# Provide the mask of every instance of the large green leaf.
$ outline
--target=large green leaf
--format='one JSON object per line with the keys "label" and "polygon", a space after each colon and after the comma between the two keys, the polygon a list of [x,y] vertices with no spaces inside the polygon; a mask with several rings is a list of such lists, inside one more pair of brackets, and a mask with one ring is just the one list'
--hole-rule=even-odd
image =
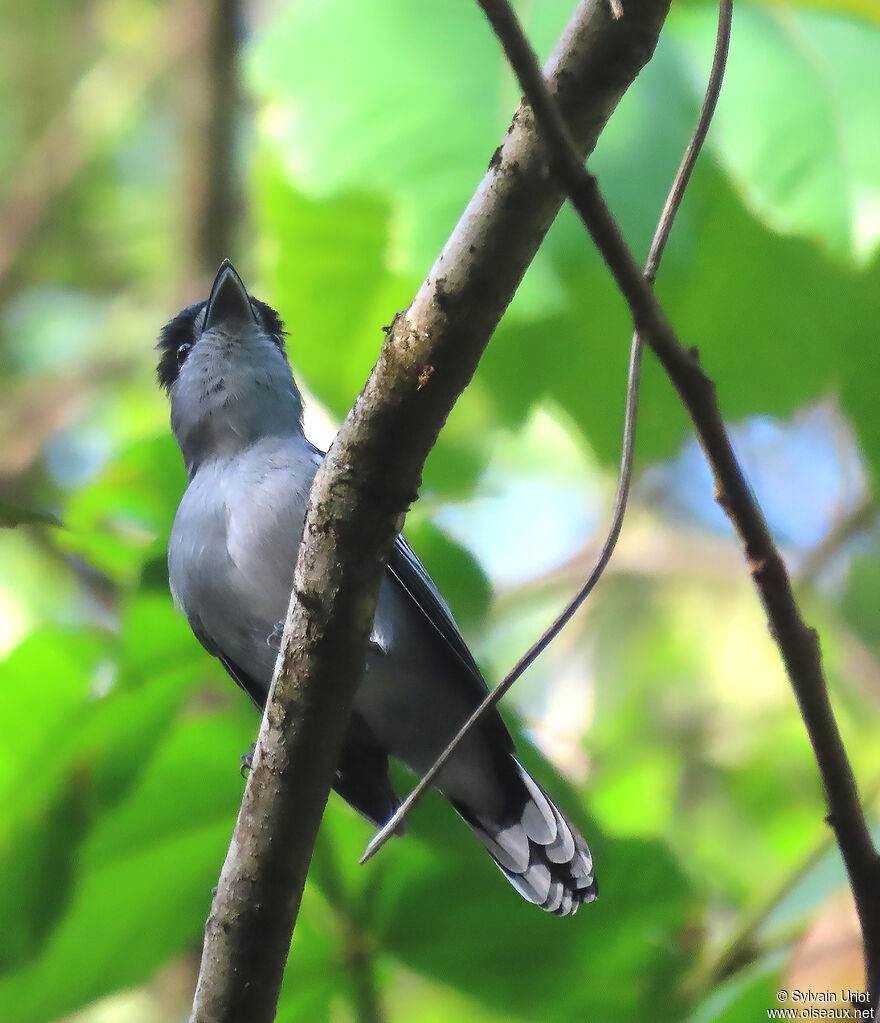
{"label": "large green leaf", "polygon": [[[427,3],[393,0],[368,6],[311,0],[284,6],[269,31],[252,50],[250,66],[255,89],[265,102],[260,129],[281,155],[287,173],[316,196],[356,190],[395,198],[393,247],[394,263],[422,277],[439,251],[485,167],[517,104],[518,92],[496,42],[477,7],[466,0],[431,0]],[[539,5],[519,4],[535,44],[543,50],[553,44],[570,16],[571,5],[564,0]],[[446,130],[452,118],[456,131]]]}
{"label": "large green leaf", "polygon": [[[875,254],[880,243],[880,134],[876,130],[880,89],[880,28],[829,13],[795,11],[781,7],[766,11],[744,3],[738,7],[723,92],[709,142],[747,204],[774,230],[815,239],[836,256],[866,262]],[[698,95],[705,87],[706,46],[714,30],[715,14],[711,9],[683,10],[671,19],[672,38],[681,46]]]}
{"label": "large green leaf", "polygon": [[[80,846],[136,782],[192,688],[194,672],[203,657],[167,599],[151,598],[134,600],[127,610],[121,642],[83,633],[45,629],[20,646],[3,666],[5,684],[0,691],[8,755],[0,771],[0,788],[6,810],[0,830],[0,871],[15,882],[4,888],[3,909],[17,924],[4,930],[0,946],[0,959],[5,968],[34,956],[64,910],[71,885],[75,882]],[[42,700],[40,714],[34,715],[34,681],[45,678],[53,697]]]}
{"label": "large green leaf", "polygon": [[[417,286],[417,279],[389,271],[384,265],[390,227],[387,206],[366,194],[349,193],[327,199],[309,199],[282,174],[276,157],[265,155],[258,165],[255,206],[262,230],[261,258],[266,289],[262,296],[279,307],[289,330],[287,349],[297,377],[328,406],[339,420],[347,413],[373,366],[383,337],[382,328],[408,302]],[[430,457],[425,473],[425,489],[457,494],[472,483],[482,465],[485,445],[480,441],[487,428],[485,410],[477,395],[465,394]]]}
{"label": "large green leaf", "polygon": [[239,721],[212,715],[182,721],[146,764],[140,781],[114,811],[104,813],[78,851],[68,902],[38,955],[20,969],[0,977],[0,1001],[9,1017],[25,1023],[52,1019],[112,991],[134,983],[197,940],[227,843],[242,785],[235,768],[246,734]]}

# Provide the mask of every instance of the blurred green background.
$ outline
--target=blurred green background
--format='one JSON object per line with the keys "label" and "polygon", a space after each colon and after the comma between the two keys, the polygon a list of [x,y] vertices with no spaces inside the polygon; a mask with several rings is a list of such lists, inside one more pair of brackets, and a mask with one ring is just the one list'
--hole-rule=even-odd
{"label": "blurred green background", "polygon": [[[169,1023],[187,1018],[203,927],[242,791],[237,762],[259,726],[251,706],[193,639],[168,596],[164,546],[185,478],[154,376],[153,339],[179,307],[203,297],[221,256],[231,255],[252,291],[282,312],[292,364],[310,396],[311,437],[325,444],[364,383],[394,310],[405,307],[478,182],[519,98],[493,38],[471,0],[264,0],[240,7],[232,0],[6,0],[0,47],[0,522],[0,918],[0,1018],[18,1023]],[[355,864],[371,830],[333,796],[324,821],[279,1009],[280,1021],[503,1021],[754,1020],[776,1005],[776,989],[862,987],[858,937],[806,738],[730,529],[712,502],[712,486],[669,385],[647,357],[633,502],[617,554],[596,595],[510,697],[506,715],[523,733],[523,758],[580,823],[594,850],[602,897],[571,920],[551,919],[517,898],[441,799],[426,799],[409,833],[363,869]],[[758,493],[793,572],[808,620],[818,625],[841,727],[872,811],[880,785],[880,542],[873,483],[880,468],[880,13],[874,0],[737,7],[727,80],[712,133],[669,247],[657,287],[683,339],[699,347]],[[432,455],[406,533],[447,596],[490,681],[496,683],[585,577],[608,519],[619,444],[629,329],[627,313],[577,221],[563,211]],[[642,257],[700,101],[714,41],[715,8],[683,2],[672,12],[656,55],[617,110],[592,163],[634,250]],[[546,55],[569,17],[571,0],[517,4],[536,46]]]}

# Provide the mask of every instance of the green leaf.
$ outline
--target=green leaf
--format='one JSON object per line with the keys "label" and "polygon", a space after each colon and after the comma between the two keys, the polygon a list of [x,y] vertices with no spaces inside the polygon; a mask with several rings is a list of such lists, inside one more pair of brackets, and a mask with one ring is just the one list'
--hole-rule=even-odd
{"label": "green leaf", "polygon": [[670,996],[684,963],[675,938],[683,923],[688,890],[671,856],[657,843],[623,839],[610,844],[591,827],[585,828],[595,854],[601,894],[596,904],[583,907],[571,922],[548,915],[518,897],[464,827],[445,806],[433,810],[430,830],[424,823],[427,807],[405,842],[418,842],[418,849],[396,857],[375,897],[376,940],[409,967],[453,986],[516,1018],[550,1020],[635,1018],[651,1009],[653,1019],[679,1018]]}
{"label": "green leaf", "polygon": [[240,721],[215,715],[182,721],[148,763],[139,782],[113,812],[105,814],[79,850],[69,902],[39,955],[20,969],[0,977],[0,1001],[8,1015],[21,1023],[37,1023],[67,1013],[105,994],[136,982],[198,940],[233,824],[242,784],[235,767],[246,733]]}
{"label": "green leaf", "polygon": [[0,872],[5,880],[0,890],[0,917],[5,923],[0,939],[0,976],[36,954],[68,902],[75,872],[75,850],[86,832],[89,822],[87,787],[82,784],[82,779],[72,779],[68,789],[60,791],[54,801],[31,819],[21,819],[15,822],[13,841],[0,845]]}
{"label": "green leaf", "polygon": [[[273,290],[291,304],[292,352],[306,380],[339,416],[348,409],[379,349],[379,329],[407,300],[452,226],[452,216],[437,216],[438,204],[459,211],[470,196],[483,163],[517,97],[500,85],[507,73],[496,46],[467,6],[457,2],[436,8],[430,34],[423,30],[423,9],[409,0],[393,0],[368,16],[345,11],[346,33],[340,33],[333,8],[291,4],[251,54],[252,76],[268,107],[262,134],[267,172],[257,193]],[[846,403],[875,464],[880,464],[880,444],[864,360],[874,358],[863,325],[879,318],[875,282],[817,254],[812,246],[767,233],[763,220],[777,230],[823,239],[830,253],[852,244],[870,199],[880,164],[871,150],[876,133],[855,130],[873,116],[871,78],[880,61],[846,59],[847,47],[870,57],[878,33],[868,25],[814,13],[782,14],[744,8],[736,24],[756,53],[736,38],[718,127],[718,155],[742,195],[746,171],[771,192],[750,217],[704,157],[676,227],[658,287],[685,343],[698,343],[709,372],[721,382],[722,409],[734,418],[760,411],[782,416],[825,393],[830,378],[841,377]],[[471,481],[486,458],[482,448],[496,416],[510,424],[521,422],[535,402],[550,397],[573,417],[605,462],[614,463],[619,452],[629,315],[576,218],[564,213],[523,283],[543,300],[514,303],[429,462],[425,484],[446,493]],[[699,7],[673,16],[654,58],[620,104],[591,162],[635,250],[643,253],[695,116],[714,42],[715,7]],[[671,455],[688,427],[679,403],[650,357],[646,363],[638,452],[643,461]],[[726,158],[728,130],[762,138],[770,170],[754,156],[739,174]],[[551,4],[527,12],[538,46],[551,44],[569,11]],[[788,134],[798,132],[807,201],[775,177],[792,151]],[[451,96],[476,113],[459,126],[455,151],[436,154]],[[756,125],[750,88],[765,79],[780,92]],[[834,21],[822,72],[811,70],[810,49]],[[459,62],[437,61],[433,48],[455,32]],[[847,111],[840,135],[815,130],[840,106]],[[374,54],[400,55],[376,73]],[[856,133],[851,165],[840,146]],[[305,93],[321,95],[328,105],[301,103]],[[774,351],[798,352],[796,362],[770,355]],[[398,223],[412,212],[411,234]],[[394,120],[385,115],[392,90]]]}
{"label": "green leaf", "polygon": [[[463,201],[479,179],[516,106],[518,94],[497,43],[478,9],[466,0],[434,0],[426,5],[406,0],[391,0],[368,7],[314,1],[287,5],[251,53],[250,70],[257,92],[268,101],[261,129],[283,155],[285,171],[319,197],[366,187],[378,194],[395,196],[395,255],[407,269],[423,275],[458,218]],[[526,18],[539,46],[555,40],[570,14],[570,4],[554,0]],[[457,121],[454,135],[437,129],[452,117]],[[321,104],[302,102],[307,95],[320,95]],[[454,61],[449,59],[449,40],[456,40]]]}
{"label": "green leaf", "polygon": [[[392,0],[360,9],[336,0],[311,1],[284,6],[268,32],[251,48],[249,68],[254,89],[266,105],[260,123],[262,144],[277,157],[287,179],[319,200],[355,191],[389,203],[388,264],[417,285],[435,259],[483,173],[519,102],[519,91],[495,39],[478,9],[466,0],[432,0],[429,4]],[[566,0],[518,5],[535,46],[545,52],[555,42],[572,12]],[[548,310],[558,298],[553,278],[540,258],[518,301],[518,307]],[[387,322],[396,307],[389,304],[379,324]],[[321,96],[321,103],[303,102],[303,96]],[[455,133],[441,130],[454,117]],[[347,289],[339,285],[334,294],[345,299]],[[450,40],[454,40],[455,59],[450,60]],[[412,287],[398,306],[410,301]]]}
{"label": "green leaf", "polygon": [[[35,955],[68,904],[82,842],[127,793],[162,740],[188,691],[194,665],[201,661],[198,648],[165,597],[133,600],[126,616],[122,642],[108,649],[108,636],[45,629],[17,648],[3,665],[5,685],[0,690],[0,717],[7,740],[0,747],[9,756],[0,762],[0,790],[6,810],[0,830],[0,873],[11,880],[0,900],[8,925],[0,939],[0,963],[6,969]],[[34,714],[34,682],[47,679],[38,714]]]}
{"label": "green leaf", "polygon": [[[368,194],[347,194],[324,199],[310,199],[289,183],[280,170],[277,159],[265,154],[258,164],[254,202],[263,237],[261,262],[268,292],[285,317],[289,334],[287,348],[292,364],[305,383],[340,417],[347,412],[370,370],[382,339],[381,326],[394,313],[391,303],[384,310],[375,308],[375,296],[387,287],[390,277],[383,265],[388,225],[387,204]],[[406,292],[400,291],[399,303],[407,300]]]}
{"label": "green leaf", "polygon": [[150,552],[165,546],[177,504],[185,488],[186,480],[180,455],[170,432],[164,435],[135,442],[107,467],[95,482],[75,493],[71,498],[64,518],[69,529],[60,535],[66,549],[77,554],[121,583],[133,584]]}
{"label": "green leaf", "polygon": [[[775,231],[814,239],[835,256],[865,264],[880,246],[880,135],[877,131],[877,97],[880,93],[880,28],[827,13],[776,8],[770,11],[743,4],[737,8],[729,61],[718,111],[708,140],[747,205]],[[701,95],[705,88],[707,54],[711,53],[717,15],[711,8],[676,11],[669,25],[689,64],[695,95]]]}
{"label": "green leaf", "polygon": [[875,551],[870,554],[857,557],[851,563],[841,610],[846,620],[864,642],[876,651],[880,653],[880,616],[877,611],[880,606],[880,555]]}
{"label": "green leaf", "polygon": [[705,997],[688,1017],[688,1023],[738,1023],[742,1020],[766,1017],[768,1009],[776,1007],[780,1004],[776,996],[780,990],[780,975],[783,964],[783,955],[777,954],[748,969],[724,980]]}
{"label": "green leaf", "polygon": [[[409,300],[419,281],[391,272],[384,266],[390,228],[388,204],[366,193],[348,193],[330,198],[310,199],[285,178],[278,167],[278,157],[265,154],[258,164],[254,205],[262,230],[261,262],[266,286],[265,296],[280,309],[290,332],[286,347],[297,377],[340,419],[347,413],[377,357],[383,336],[382,329]],[[484,453],[480,438],[486,431],[485,413],[477,394],[465,394],[429,459],[424,476],[426,492],[459,493],[472,482],[482,466]]]}
{"label": "green leaf", "polygon": [[[3,684],[0,688],[0,797],[7,809],[10,797],[31,771],[31,764],[42,761],[56,735],[60,734],[69,718],[86,700],[102,648],[98,638],[83,631],[75,632],[47,627],[34,633],[18,646],[2,663]],[[39,699],[40,713],[34,714],[35,691]]]}

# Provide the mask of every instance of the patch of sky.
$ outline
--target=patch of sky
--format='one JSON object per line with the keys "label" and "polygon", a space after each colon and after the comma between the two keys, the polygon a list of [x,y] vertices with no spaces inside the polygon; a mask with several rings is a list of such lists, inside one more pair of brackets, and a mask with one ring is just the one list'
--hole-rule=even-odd
{"label": "patch of sky", "polygon": [[6,349],[16,371],[29,374],[52,372],[63,374],[94,352],[101,324],[106,314],[106,302],[77,290],[54,285],[24,291],[9,302],[2,313],[2,329],[7,339]]}
{"label": "patch of sky", "polygon": [[[732,427],[733,445],[762,507],[775,540],[796,553],[805,553],[816,547],[836,524],[862,501],[867,489],[867,475],[852,431],[832,402],[825,402],[804,410],[786,422],[758,415]],[[732,527],[714,498],[712,475],[695,440],[690,440],[675,460],[653,467],[643,474],[635,489],[636,498],[679,520],[683,517],[711,531],[730,532]]]}
{"label": "patch of sky", "polygon": [[535,577],[561,564],[600,528],[607,502],[608,482],[586,446],[580,442],[579,433],[559,410],[542,406],[534,410],[519,432],[498,434],[489,464],[470,500],[441,508],[433,517],[438,526],[477,556],[495,586],[506,587]]}
{"label": "patch of sky", "polygon": [[[553,407],[537,407],[519,432],[499,434],[488,466],[469,501],[440,508],[433,517],[438,526],[474,553],[497,588],[509,587],[545,573],[563,563],[587,543],[596,541],[607,523],[614,482],[599,466],[565,415]],[[775,538],[795,559],[808,555],[865,497],[868,485],[866,471],[852,430],[832,402],[824,402],[804,410],[786,422],[758,415],[730,428],[734,446],[763,509]],[[650,467],[634,484],[634,500],[670,519],[724,534],[733,530],[714,498],[711,474],[696,441],[686,441],[676,459]],[[858,546],[858,541],[848,547],[843,562]]]}
{"label": "patch of sky", "polygon": [[68,490],[83,485],[95,478],[108,461],[113,449],[112,438],[105,425],[82,418],[69,427],[61,430],[51,437],[45,449],[45,463],[47,471],[54,481]]}

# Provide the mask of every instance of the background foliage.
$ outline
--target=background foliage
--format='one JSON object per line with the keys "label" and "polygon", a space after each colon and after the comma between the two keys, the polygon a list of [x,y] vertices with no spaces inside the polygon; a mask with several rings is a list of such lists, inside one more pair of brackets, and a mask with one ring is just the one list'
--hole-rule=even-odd
{"label": "background foliage", "polygon": [[[325,443],[364,382],[393,311],[406,305],[478,181],[519,97],[488,30],[468,0],[266,3],[247,9],[240,102],[220,112],[240,125],[224,201],[208,204],[210,170],[223,156],[208,126],[220,97],[207,43],[221,4],[41,0],[7,4],[0,82],[0,432],[0,865],[0,1006],[17,1023],[184,1020],[204,921],[241,793],[237,764],[258,726],[251,708],[194,641],[169,599],[163,549],[185,478],[153,377],[152,338],[180,306],[203,296],[216,264],[209,228],[233,229],[228,251],[256,294],[278,307],[289,326],[291,361],[312,395],[312,437]],[[857,943],[838,854],[830,847],[811,753],[739,558],[670,388],[647,361],[634,503],[617,556],[596,597],[512,696],[526,762],[582,823],[596,854],[602,898],[571,921],[545,917],[515,897],[439,798],[425,801],[405,838],[363,869],[355,865],[370,830],[334,797],[325,818],[279,1013],[279,1020],[746,1020],[774,1005],[777,988],[862,987]],[[880,573],[874,482],[880,462],[876,382],[880,368],[880,19],[871,0],[791,6],[738,6],[726,90],[657,286],[683,338],[699,346],[760,497],[797,575],[809,618],[819,625],[842,727],[867,796],[877,795]],[[448,597],[491,680],[497,680],[585,574],[608,512],[619,442],[628,333],[627,313],[577,222],[563,212],[432,455],[406,531]],[[699,104],[713,44],[715,9],[693,2],[674,9],[656,56],[617,111],[592,162],[632,245],[643,253]],[[518,4],[536,45],[546,54],[568,18],[570,0]]]}

